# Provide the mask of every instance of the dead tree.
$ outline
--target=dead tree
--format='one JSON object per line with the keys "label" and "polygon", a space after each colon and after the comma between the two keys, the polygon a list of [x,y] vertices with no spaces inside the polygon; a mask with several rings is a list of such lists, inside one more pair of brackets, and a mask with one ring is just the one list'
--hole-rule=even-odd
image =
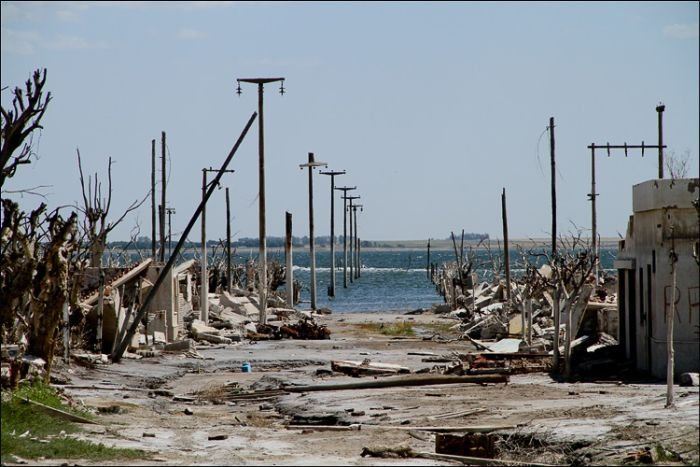
{"label": "dead tree", "polygon": [[[19,87],[15,88],[13,94],[12,109],[1,108],[1,126],[0,161],[2,168],[0,175],[0,189],[4,184],[5,180],[14,176],[19,165],[31,163],[32,143],[31,136],[36,129],[43,129],[40,122],[51,99],[50,91],[44,97],[43,90],[46,80],[46,69],[42,70],[38,69],[34,71],[32,79],[28,79],[25,84],[26,92]],[[21,147],[20,153],[15,152]]]}
{"label": "dead tree", "polygon": [[[42,358],[45,362],[45,380],[49,379],[58,332],[62,319],[62,309],[69,297],[69,277],[71,254],[76,244],[77,214],[73,212],[66,221],[57,211],[43,218],[45,207],[44,203],[28,216],[20,210],[15,202],[5,199],[3,203],[3,219],[0,244],[0,252],[3,258],[0,268],[0,311],[3,329],[3,341],[21,342],[21,336],[27,336],[26,353]],[[27,375],[28,367],[17,360],[12,363],[14,376],[21,377]]]}
{"label": "dead tree", "polygon": [[102,257],[105,251],[108,234],[118,225],[122,222],[128,213],[140,207],[145,201],[148,195],[141,201],[135,200],[122,214],[115,222],[107,222],[107,217],[111,208],[112,186],[111,168],[112,164],[111,156],[108,161],[108,184],[106,197],[103,197],[102,184],[98,179],[97,173],[87,179],[87,193],[79,149],[77,151],[81,186],[83,198],[83,207],[79,209],[84,213],[84,220],[83,227],[87,237],[91,267],[100,267]]}
{"label": "dead tree", "polygon": [[[577,337],[572,335],[572,316],[576,303],[582,300],[587,300],[594,287],[595,279],[592,274],[595,264],[595,258],[590,245],[582,240],[580,231],[576,234],[571,234],[568,238],[560,237],[559,241],[562,246],[553,257],[548,251],[548,247],[544,246],[539,250],[531,249],[525,254],[521,253],[525,270],[522,280],[526,283],[525,293],[526,299],[534,298],[549,290],[558,290],[565,299],[561,302],[560,315],[567,317],[565,347],[565,378],[569,378],[571,374],[570,342]],[[532,258],[544,258],[543,265],[548,267],[537,266],[538,260],[533,261]],[[560,328],[556,327],[555,334],[559,333]],[[583,286],[590,284],[589,289]]]}

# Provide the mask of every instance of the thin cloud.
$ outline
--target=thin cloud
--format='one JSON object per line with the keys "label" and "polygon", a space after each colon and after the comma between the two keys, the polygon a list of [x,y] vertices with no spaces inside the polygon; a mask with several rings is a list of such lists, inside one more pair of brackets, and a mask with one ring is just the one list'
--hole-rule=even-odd
{"label": "thin cloud", "polygon": [[6,28],[3,28],[1,34],[1,50],[8,53],[20,55],[30,55],[34,54],[41,40],[41,38],[39,34],[33,31],[18,31]]}
{"label": "thin cloud", "polygon": [[190,28],[182,28],[177,32],[177,37],[182,40],[197,40],[205,38],[206,34],[200,31]]}
{"label": "thin cloud", "polygon": [[686,24],[675,24],[669,25],[664,27],[663,32],[667,37],[678,39],[696,39],[700,36],[699,31],[699,24],[697,21],[696,23]]}
{"label": "thin cloud", "polygon": [[6,28],[2,28],[2,44],[1,48],[3,52],[21,55],[33,55],[38,49],[51,50],[80,50],[100,48],[106,47],[103,42],[92,42],[81,36],[61,34],[48,38],[35,31],[19,31]]}

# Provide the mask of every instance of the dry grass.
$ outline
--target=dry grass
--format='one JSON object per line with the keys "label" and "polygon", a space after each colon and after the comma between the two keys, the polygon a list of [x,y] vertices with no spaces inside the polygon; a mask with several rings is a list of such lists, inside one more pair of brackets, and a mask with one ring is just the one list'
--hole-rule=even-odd
{"label": "dry grass", "polygon": [[216,402],[221,401],[225,399],[231,394],[230,389],[223,385],[219,384],[212,384],[205,388],[198,391],[194,394],[199,398],[206,401],[211,402]]}
{"label": "dry grass", "polygon": [[414,327],[414,324],[408,321],[400,321],[402,322],[389,324],[387,323],[366,323],[358,324],[355,326],[366,332],[376,333],[388,336],[415,336],[416,334]]}

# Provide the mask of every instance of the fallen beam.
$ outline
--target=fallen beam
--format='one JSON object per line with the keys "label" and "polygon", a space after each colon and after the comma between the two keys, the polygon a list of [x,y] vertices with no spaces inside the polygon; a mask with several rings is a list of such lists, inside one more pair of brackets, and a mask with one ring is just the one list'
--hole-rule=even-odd
{"label": "fallen beam", "polygon": [[50,415],[69,421],[77,423],[93,424],[98,425],[100,424],[98,423],[83,417],[78,416],[62,410],[31,400],[27,398],[23,398],[15,396],[23,402],[28,403]]}
{"label": "fallen beam", "polygon": [[475,384],[498,383],[507,383],[510,378],[506,375],[489,375],[467,376],[417,375],[411,375],[411,376],[347,383],[301,386],[285,386],[284,390],[291,392],[301,392],[358,389],[414,386],[452,384]]}
{"label": "fallen beam", "polygon": [[449,426],[405,426],[383,425],[369,425],[365,424],[362,428],[367,428],[390,429],[406,431],[426,431],[444,433],[454,433],[458,432],[465,433],[489,433],[494,431],[515,429],[522,425],[482,425],[447,427]]}

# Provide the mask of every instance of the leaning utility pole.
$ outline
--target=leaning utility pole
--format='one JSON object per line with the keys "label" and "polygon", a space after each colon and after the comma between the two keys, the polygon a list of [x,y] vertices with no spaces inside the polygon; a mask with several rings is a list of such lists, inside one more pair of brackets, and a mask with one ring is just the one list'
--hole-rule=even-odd
{"label": "leaning utility pole", "polygon": [[264,133],[263,106],[263,92],[264,84],[280,81],[280,94],[285,94],[284,83],[285,78],[280,77],[278,78],[259,78],[237,79],[238,85],[236,92],[240,96],[241,92],[240,83],[243,82],[257,84],[258,88],[259,140],[259,240],[259,259],[260,263],[259,286],[260,311],[259,318],[259,324],[267,324],[267,316],[266,312],[267,302],[267,265],[266,242],[266,221],[265,192]]}
{"label": "leaning utility pole", "polygon": [[331,189],[330,193],[331,197],[330,232],[331,240],[330,246],[331,266],[331,284],[327,294],[331,297],[335,297],[335,246],[334,223],[334,189],[335,191],[334,179],[336,175],[342,175],[347,172],[344,170],[341,171],[329,171],[325,172],[321,171],[318,173],[325,175],[329,175],[331,182]]}
{"label": "leaning utility pole", "polygon": [[168,276],[182,247],[187,240],[189,234],[206,203],[223,174],[242,142],[257,116],[255,111],[251,116],[238,139],[231,150],[208,190],[204,198],[199,205],[182,234],[177,244],[173,253],[166,264],[161,270],[154,284],[150,289],[143,302],[140,306],[138,312],[131,323],[126,334],[117,347],[112,353],[112,362],[117,363],[121,360],[122,356],[132,339],[134,334],[141,322],[160,287]]}
{"label": "leaning utility pole", "polygon": [[314,221],[313,216],[313,168],[322,166],[326,168],[327,164],[323,162],[316,162],[314,159],[314,154],[310,152],[308,154],[308,163],[299,165],[300,169],[308,168],[309,202],[309,215],[310,259],[310,271],[311,275],[310,280],[310,292],[311,310],[316,310],[316,282],[315,259]]}
{"label": "leaning utility pole", "polygon": [[[203,168],[202,171],[203,175],[202,184],[202,195],[203,205],[201,213],[201,274],[200,297],[200,319],[206,324],[208,324],[208,293],[209,291],[207,261],[207,244],[206,225],[206,204],[205,200],[209,186],[207,182],[207,172],[219,172],[219,170],[210,168],[209,169]],[[223,170],[222,173],[231,173],[235,170]],[[218,179],[211,183],[218,183]]]}
{"label": "leaning utility pole", "polygon": [[594,268],[596,280],[596,287],[598,284],[598,276],[599,272],[598,255],[597,226],[596,197],[600,195],[596,193],[595,180],[595,149],[606,149],[609,158],[611,149],[624,149],[625,158],[628,156],[628,149],[641,149],[641,155],[643,158],[645,149],[658,149],[659,153],[658,160],[658,174],[660,179],[663,178],[663,149],[667,147],[663,143],[662,114],[665,109],[665,105],[660,104],[656,108],[658,115],[658,134],[659,140],[658,145],[645,145],[644,141],[639,145],[629,145],[625,143],[622,145],[612,145],[608,143],[601,145],[592,144],[587,147],[591,150],[591,193],[587,194],[591,202],[592,230],[592,248],[595,264]]}
{"label": "leaning utility pole", "polygon": [[343,245],[344,253],[343,272],[344,284],[344,288],[347,288],[347,265],[348,261],[347,240],[347,192],[351,190],[355,190],[357,187],[337,187],[336,190],[343,191],[344,208],[343,231],[343,236],[344,240]]}

